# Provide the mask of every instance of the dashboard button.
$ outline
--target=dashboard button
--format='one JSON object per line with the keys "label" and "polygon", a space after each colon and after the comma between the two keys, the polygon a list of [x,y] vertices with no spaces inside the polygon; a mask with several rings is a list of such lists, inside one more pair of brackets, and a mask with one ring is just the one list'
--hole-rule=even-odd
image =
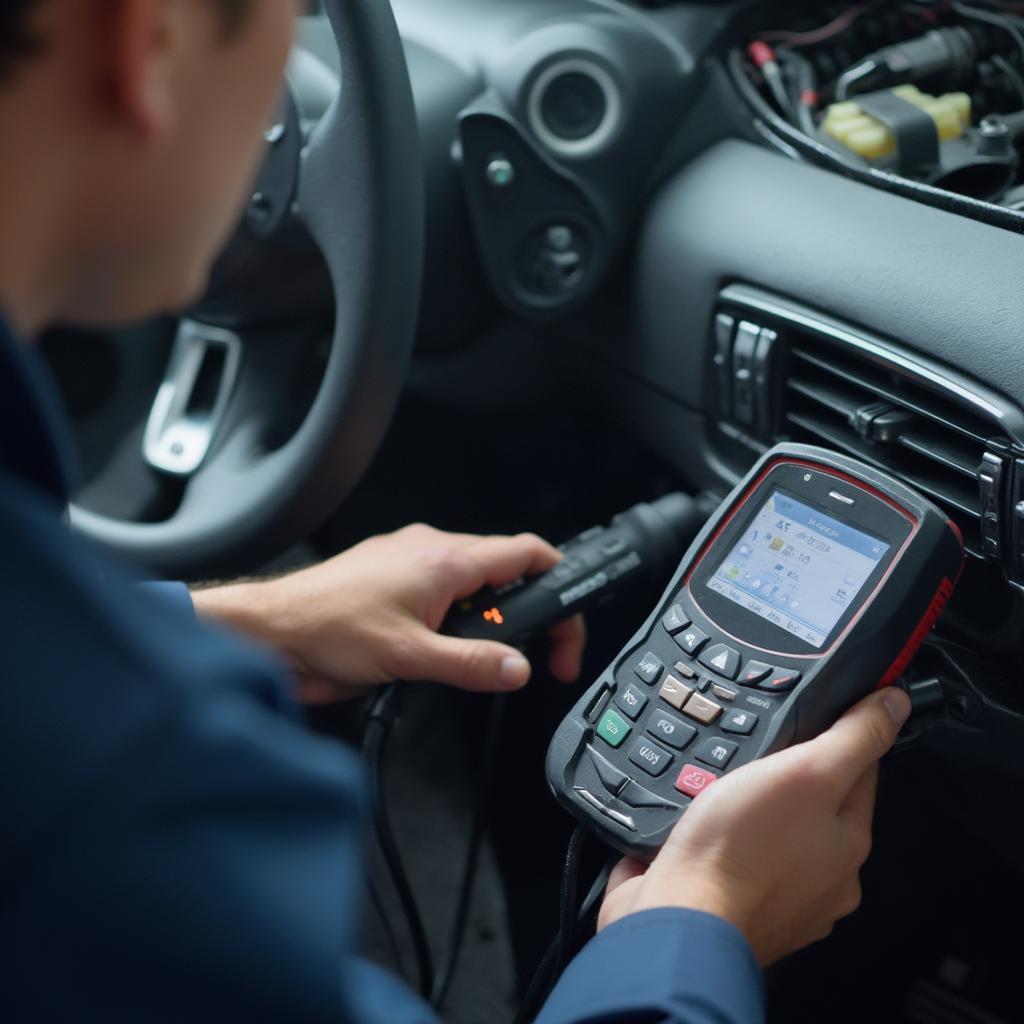
{"label": "dashboard button", "polygon": [[723,644],[719,643],[706,648],[699,656],[700,663],[720,675],[728,679],[734,679],[739,671],[741,661],[739,652]]}
{"label": "dashboard button", "polygon": [[785,692],[793,688],[801,678],[801,672],[789,669],[775,668],[768,677],[758,684],[757,689],[774,692]]}
{"label": "dashboard button", "polygon": [[677,645],[686,653],[692,655],[696,654],[710,638],[708,634],[694,626],[692,626],[675,635],[674,639]]}

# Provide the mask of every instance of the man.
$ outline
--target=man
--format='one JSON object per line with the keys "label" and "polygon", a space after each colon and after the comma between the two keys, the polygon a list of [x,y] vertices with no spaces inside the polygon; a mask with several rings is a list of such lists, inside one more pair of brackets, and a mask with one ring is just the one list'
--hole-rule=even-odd
{"label": "man", "polygon": [[[293,709],[293,692],[318,701],[398,678],[428,678],[493,692],[525,686],[530,666],[509,647],[439,637],[435,631],[452,601],[479,588],[552,566],[559,553],[535,537],[479,538],[414,527],[367,542],[323,565],[280,580],[208,591],[188,600],[141,591],[127,572],[68,533],[61,517],[69,495],[62,423],[49,384],[28,348],[31,339],[50,323],[115,324],[185,306],[201,292],[211,260],[234,223],[260,152],[262,126],[278,88],[297,5],[281,0],[5,0],[0,10],[0,304],[8,325],[0,331],[0,559],[3,685],[0,880],[1,1016],[8,1020],[428,1022],[432,1012],[396,981],[356,958],[365,787],[355,755],[303,730]],[[910,709],[905,695],[894,692],[871,697],[822,737],[728,776],[697,800],[652,867],[620,863],[601,910],[599,934],[572,964],[540,1016],[544,1024],[612,1020],[749,1022],[763,1015],[759,967],[823,935],[859,901],[858,870],[868,852],[876,766]],[[565,680],[578,673],[582,627],[572,622],[555,632],[551,668]],[[226,630],[199,625],[195,612],[279,650],[281,665]]]}

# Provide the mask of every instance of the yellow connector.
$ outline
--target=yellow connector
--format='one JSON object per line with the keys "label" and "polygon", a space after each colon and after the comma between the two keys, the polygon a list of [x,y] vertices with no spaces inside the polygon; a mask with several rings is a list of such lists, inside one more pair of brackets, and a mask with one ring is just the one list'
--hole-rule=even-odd
{"label": "yellow connector", "polygon": [[[822,126],[827,133],[849,149],[867,159],[876,159],[893,155],[896,150],[896,140],[888,127],[862,110],[855,100],[832,104],[828,109]],[[915,85],[907,84],[892,88],[892,93],[920,108],[935,120],[940,140],[946,141],[962,137],[971,123],[971,100],[969,95],[962,92],[950,93],[937,97],[922,93]]]}

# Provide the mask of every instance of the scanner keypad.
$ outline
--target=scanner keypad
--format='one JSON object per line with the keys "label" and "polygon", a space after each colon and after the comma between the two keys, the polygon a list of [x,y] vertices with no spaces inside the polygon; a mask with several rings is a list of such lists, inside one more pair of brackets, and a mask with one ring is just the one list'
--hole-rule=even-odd
{"label": "scanner keypad", "polygon": [[[695,615],[682,594],[663,611],[646,643],[629,655],[617,673],[613,697],[596,728],[596,747],[613,760],[626,784],[610,787],[602,774],[603,790],[627,806],[676,809],[708,787],[724,771],[743,761],[744,744],[766,728],[765,723],[779,704],[770,693],[786,693],[802,678],[798,671],[743,656],[742,645],[726,642],[731,638],[715,635],[705,619]],[[624,797],[635,790],[641,796],[634,805]]]}

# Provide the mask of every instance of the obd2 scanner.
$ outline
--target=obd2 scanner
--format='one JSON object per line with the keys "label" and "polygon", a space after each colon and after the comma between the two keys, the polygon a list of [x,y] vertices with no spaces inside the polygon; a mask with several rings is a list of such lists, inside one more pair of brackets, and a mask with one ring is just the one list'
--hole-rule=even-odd
{"label": "obd2 scanner", "polygon": [[583,695],[555,733],[547,757],[547,776],[557,800],[615,849],[650,861],[688,805],[726,771],[823,732],[848,708],[874,688],[893,683],[902,674],[951,595],[963,562],[963,542],[957,527],[931,502],[889,475],[850,458],[815,447],[785,443],[769,451],[734,490],[690,546],[657,607],[599,679]]}

